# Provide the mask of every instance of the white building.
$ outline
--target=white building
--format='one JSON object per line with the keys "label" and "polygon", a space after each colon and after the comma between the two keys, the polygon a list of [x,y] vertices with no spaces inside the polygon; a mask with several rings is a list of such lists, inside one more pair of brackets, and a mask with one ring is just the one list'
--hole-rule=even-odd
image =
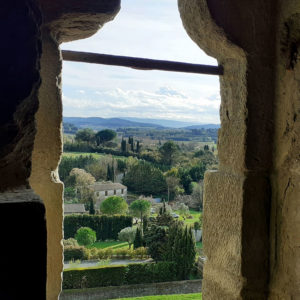
{"label": "white building", "polygon": [[124,198],[126,201],[127,197],[127,187],[123,185],[120,183],[114,183],[109,181],[107,182],[98,182],[94,183],[91,187],[94,191],[94,195],[96,200],[96,208],[99,208],[102,201],[106,199],[107,197],[112,196],[120,196]]}

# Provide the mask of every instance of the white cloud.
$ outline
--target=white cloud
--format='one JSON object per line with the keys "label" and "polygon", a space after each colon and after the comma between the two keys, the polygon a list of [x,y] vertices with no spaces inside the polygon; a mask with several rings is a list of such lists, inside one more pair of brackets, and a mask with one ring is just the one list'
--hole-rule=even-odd
{"label": "white cloud", "polygon": [[[188,121],[193,121],[198,123],[209,122],[218,123],[218,115],[220,99],[210,99],[201,97],[196,99],[188,96],[181,97],[182,92],[168,87],[162,87],[158,92],[150,92],[142,90],[124,90],[119,88],[112,90],[94,92],[79,98],[73,98],[63,95],[63,101],[65,109],[64,116],[100,117],[147,117]],[[160,94],[160,90],[164,90],[172,91],[172,94]]]}
{"label": "white cloud", "polygon": [[[153,118],[160,118],[191,121],[219,123],[219,106],[220,102],[218,77],[183,73],[154,71],[141,71],[125,68],[92,64],[64,62],[63,67],[64,116],[95,116],[110,117],[123,116]],[[122,0],[122,6],[121,10],[114,20],[108,23],[96,34],[91,38],[63,44],[62,48],[71,50],[92,52],[182,61],[207,64],[217,64],[216,60],[206,55],[188,36],[184,29],[178,12],[176,0]]]}

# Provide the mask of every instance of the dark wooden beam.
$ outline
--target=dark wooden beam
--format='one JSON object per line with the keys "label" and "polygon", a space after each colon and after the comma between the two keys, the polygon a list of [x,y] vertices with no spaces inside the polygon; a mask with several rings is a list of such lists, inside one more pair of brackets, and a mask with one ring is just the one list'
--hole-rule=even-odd
{"label": "dark wooden beam", "polygon": [[122,56],[109,55],[105,54],[101,54],[86,52],[81,52],[65,50],[62,50],[62,55],[64,60],[68,61],[101,64],[119,66],[128,67],[141,70],[155,70],[166,71],[181,72],[202,74],[211,75],[223,75],[224,71],[222,66],[215,66],[207,65],[195,64],[180,62],[160,60],[141,58]]}

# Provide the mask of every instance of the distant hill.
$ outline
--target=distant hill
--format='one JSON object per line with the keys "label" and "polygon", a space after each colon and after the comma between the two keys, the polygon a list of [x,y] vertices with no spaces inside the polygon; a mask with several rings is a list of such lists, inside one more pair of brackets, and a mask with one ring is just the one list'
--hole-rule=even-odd
{"label": "distant hill", "polygon": [[171,120],[157,119],[143,118],[145,119],[140,118],[130,117],[123,117],[120,119],[123,119],[136,122],[144,122],[163,126],[164,127],[176,128],[193,129],[198,129],[205,128],[203,129],[214,128],[218,128],[221,126],[218,124],[205,124],[189,122]]}
{"label": "distant hill", "polygon": [[182,127],[182,129],[218,129],[220,128],[220,124],[203,124],[199,125],[194,125],[190,126]]}
{"label": "distant hill", "polygon": [[65,123],[69,123],[73,124],[80,129],[81,128],[90,128],[96,130],[100,130],[104,128],[112,128],[110,129],[122,128],[139,127],[150,128],[163,129],[163,126],[157,124],[141,122],[136,122],[119,118],[107,118],[91,117],[87,118],[77,117],[63,117],[63,122]]}

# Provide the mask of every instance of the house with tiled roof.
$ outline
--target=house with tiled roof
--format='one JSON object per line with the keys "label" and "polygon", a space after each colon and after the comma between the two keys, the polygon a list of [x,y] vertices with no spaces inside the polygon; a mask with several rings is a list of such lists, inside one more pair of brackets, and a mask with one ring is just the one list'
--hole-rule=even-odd
{"label": "house with tiled roof", "polygon": [[127,187],[120,183],[108,181],[104,182],[96,182],[92,185],[90,186],[93,191],[94,191],[94,195],[96,200],[96,208],[99,208],[100,205],[103,200],[110,196],[118,196],[123,197],[126,201],[127,197]]}
{"label": "house with tiled roof", "polygon": [[85,209],[85,208],[84,204],[64,204],[64,215],[77,214],[84,214],[88,212]]}

